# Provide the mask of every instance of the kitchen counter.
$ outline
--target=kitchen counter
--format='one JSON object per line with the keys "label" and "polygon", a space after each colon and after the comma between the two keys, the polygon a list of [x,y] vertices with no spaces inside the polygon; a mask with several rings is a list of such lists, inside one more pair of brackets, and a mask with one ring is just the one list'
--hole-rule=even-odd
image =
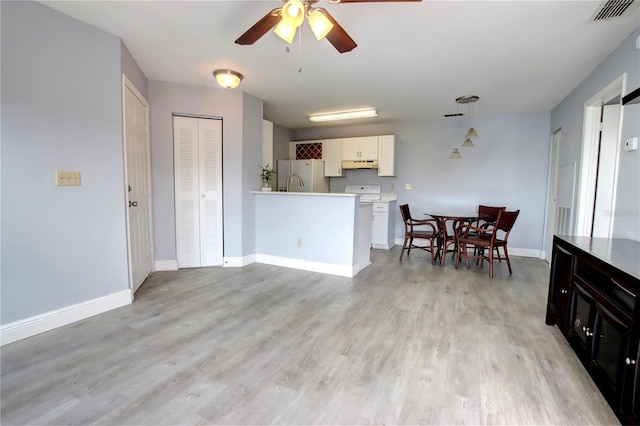
{"label": "kitchen counter", "polygon": [[268,192],[254,191],[255,211],[255,230],[256,262],[343,276],[352,277],[370,264],[371,226],[372,203],[360,203],[357,194],[326,193]]}

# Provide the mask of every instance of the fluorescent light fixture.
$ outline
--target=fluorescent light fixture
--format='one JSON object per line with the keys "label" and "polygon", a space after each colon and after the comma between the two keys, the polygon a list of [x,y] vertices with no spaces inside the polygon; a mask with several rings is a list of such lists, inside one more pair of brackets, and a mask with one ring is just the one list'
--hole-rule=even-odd
{"label": "fluorescent light fixture", "polygon": [[378,113],[376,109],[368,109],[362,110],[340,112],[320,114],[313,114],[309,116],[309,120],[313,122],[334,121],[339,120],[372,117],[378,116]]}

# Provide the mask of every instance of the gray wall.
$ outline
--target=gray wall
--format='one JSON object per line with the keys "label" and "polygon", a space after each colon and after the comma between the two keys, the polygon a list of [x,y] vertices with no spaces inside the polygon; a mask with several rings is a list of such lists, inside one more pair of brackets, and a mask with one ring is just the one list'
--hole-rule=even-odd
{"label": "gray wall", "polygon": [[255,236],[253,232],[253,206],[249,191],[260,189],[258,166],[261,160],[262,140],[262,101],[238,90],[230,90],[214,87],[195,86],[155,81],[148,82],[150,109],[152,174],[155,260],[176,260],[175,225],[172,113],[223,118],[223,171],[224,211],[224,257],[241,257],[254,251],[253,243]]}
{"label": "gray wall", "polygon": [[[636,29],[626,40],[558,105],[551,111],[551,131],[561,130],[561,148],[559,164],[580,163],[584,120],[584,103],[590,99],[626,72],[626,94],[640,87],[640,51],[635,46],[635,40],[640,34],[640,29]],[[622,146],[619,155],[616,207],[614,213],[613,237],[628,238],[640,241],[640,151],[626,152]],[[640,109],[637,104],[622,107],[622,128],[621,141],[633,136],[640,137]]]}
{"label": "gray wall", "polygon": [[148,100],[148,89],[147,91],[148,80],[125,45],[121,41],[121,72],[125,74],[143,96]]}
{"label": "gray wall", "polygon": [[[466,120],[453,118],[420,122],[404,122],[365,126],[345,126],[323,129],[300,130],[295,133],[296,140],[387,134],[396,134],[396,177],[379,178],[375,170],[348,170],[345,178],[332,178],[329,183],[337,187],[331,191],[343,192],[346,184],[381,184],[383,192],[397,192],[398,205],[408,203],[417,218],[430,211],[476,212],[478,204],[505,205],[510,209],[520,209],[521,213],[510,237],[510,246],[524,249],[543,250],[543,242],[549,142],[549,113],[531,113],[527,114],[492,116],[474,116],[474,126],[479,134],[472,148],[460,148],[468,127]],[[454,146],[459,146],[463,160],[448,160]],[[395,235],[399,238],[404,234],[401,216],[397,215]],[[413,185],[411,190],[404,189],[407,183]]]}
{"label": "gray wall", "polygon": [[[121,44],[118,38],[61,14],[35,2],[4,2],[0,3],[1,12],[2,88],[1,110],[2,128],[2,214],[1,323],[5,324],[128,289],[121,95]],[[77,187],[56,187],[55,170],[80,170],[82,186]]]}

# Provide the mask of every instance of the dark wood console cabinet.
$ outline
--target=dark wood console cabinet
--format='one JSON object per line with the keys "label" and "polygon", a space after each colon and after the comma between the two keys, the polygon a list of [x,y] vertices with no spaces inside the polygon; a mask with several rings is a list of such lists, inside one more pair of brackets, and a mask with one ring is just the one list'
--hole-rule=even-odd
{"label": "dark wood console cabinet", "polygon": [[638,367],[640,363],[640,243],[632,240],[561,236],[554,236],[546,319],[547,325],[557,325],[622,423],[627,424],[640,424],[640,376]]}

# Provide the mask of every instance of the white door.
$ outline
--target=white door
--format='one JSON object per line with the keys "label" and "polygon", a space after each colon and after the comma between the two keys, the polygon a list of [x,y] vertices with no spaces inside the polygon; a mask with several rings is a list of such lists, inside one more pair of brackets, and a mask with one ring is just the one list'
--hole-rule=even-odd
{"label": "white door", "polygon": [[222,120],[174,116],[175,201],[177,260],[179,268],[223,265],[222,211]]}
{"label": "white door", "polygon": [[128,213],[128,234],[130,278],[132,293],[136,291],[153,270],[153,253],[151,199],[150,152],[148,114],[148,103],[127,78],[123,75],[124,95],[124,123],[126,166],[126,174]]}
{"label": "white door", "polygon": [[614,209],[614,203],[615,181],[617,165],[619,129],[621,106],[617,104],[603,106],[602,117],[602,128],[600,134],[600,140],[597,165],[597,172],[592,230],[592,237],[602,237],[606,238],[610,237],[612,231],[614,216],[612,213]]}

